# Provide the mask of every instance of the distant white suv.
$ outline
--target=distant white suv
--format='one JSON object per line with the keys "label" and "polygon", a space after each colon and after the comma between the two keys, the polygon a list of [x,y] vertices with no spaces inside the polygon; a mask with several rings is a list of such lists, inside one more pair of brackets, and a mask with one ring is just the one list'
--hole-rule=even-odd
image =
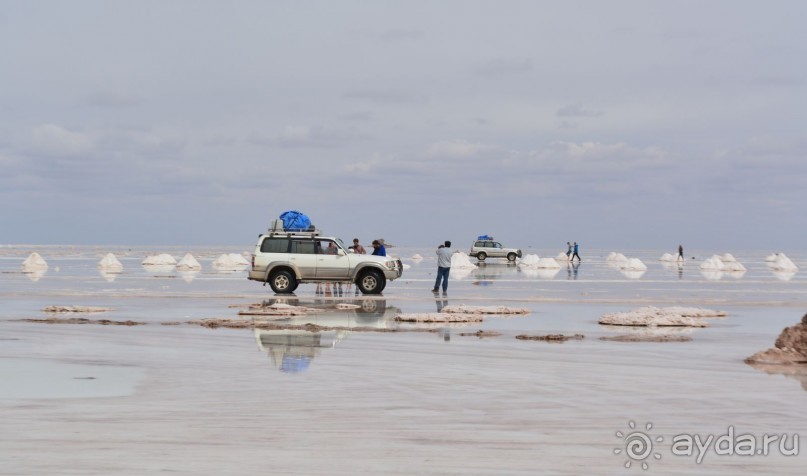
{"label": "distant white suv", "polygon": [[380,256],[356,254],[348,251],[341,239],[333,237],[320,236],[318,232],[295,232],[272,230],[260,235],[252,256],[252,265],[247,279],[268,283],[275,293],[282,294],[292,293],[300,283],[329,282],[354,283],[363,294],[380,294],[388,282],[398,278],[402,275],[402,262],[398,259]]}
{"label": "distant white suv", "polygon": [[516,258],[520,258],[523,252],[519,249],[503,247],[501,243],[494,241],[492,237],[479,239],[473,241],[469,255],[476,258],[480,261],[484,261],[487,257],[498,258],[506,258],[508,261],[515,262]]}

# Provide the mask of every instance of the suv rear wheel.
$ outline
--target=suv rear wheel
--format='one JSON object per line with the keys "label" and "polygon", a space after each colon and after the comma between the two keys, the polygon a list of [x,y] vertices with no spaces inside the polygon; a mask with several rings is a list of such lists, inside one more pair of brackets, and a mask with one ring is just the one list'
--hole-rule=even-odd
{"label": "suv rear wheel", "polygon": [[485,252],[479,252],[477,255],[477,259],[480,261],[484,261],[485,260],[487,256]]}
{"label": "suv rear wheel", "polygon": [[363,294],[379,294],[384,288],[386,284],[386,279],[379,271],[371,269],[361,273],[356,283]]}
{"label": "suv rear wheel", "polygon": [[292,273],[287,270],[279,270],[273,272],[270,276],[269,283],[274,292],[278,294],[288,294],[293,292],[297,287],[298,283]]}
{"label": "suv rear wheel", "polygon": [[516,253],[512,253],[512,252],[507,254],[507,259],[510,261],[515,261],[517,256]]}

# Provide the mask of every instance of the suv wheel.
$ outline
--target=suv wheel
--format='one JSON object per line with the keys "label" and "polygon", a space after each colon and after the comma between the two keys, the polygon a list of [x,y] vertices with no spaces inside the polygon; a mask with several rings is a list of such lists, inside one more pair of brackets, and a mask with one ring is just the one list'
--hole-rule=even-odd
{"label": "suv wheel", "polygon": [[367,270],[360,275],[356,283],[363,294],[379,294],[384,288],[386,284],[386,281],[379,271],[375,270]]}
{"label": "suv wheel", "polygon": [[484,261],[485,260],[487,256],[485,252],[479,252],[477,255],[477,259],[480,261]]}
{"label": "suv wheel", "polygon": [[516,253],[515,253],[512,252],[507,254],[507,259],[510,261],[515,261],[517,257]]}
{"label": "suv wheel", "polygon": [[288,270],[280,270],[272,273],[269,279],[269,283],[274,292],[278,294],[287,294],[291,293],[296,289],[298,284],[294,276]]}

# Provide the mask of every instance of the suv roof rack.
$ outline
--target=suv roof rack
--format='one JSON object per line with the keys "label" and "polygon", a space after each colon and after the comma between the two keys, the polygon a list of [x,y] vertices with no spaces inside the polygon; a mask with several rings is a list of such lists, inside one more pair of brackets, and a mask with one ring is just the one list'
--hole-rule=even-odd
{"label": "suv roof rack", "polygon": [[320,235],[320,230],[316,229],[312,231],[303,231],[281,230],[274,230],[270,229],[266,234],[271,237],[278,236],[285,236],[290,237],[294,236],[298,237],[313,238]]}

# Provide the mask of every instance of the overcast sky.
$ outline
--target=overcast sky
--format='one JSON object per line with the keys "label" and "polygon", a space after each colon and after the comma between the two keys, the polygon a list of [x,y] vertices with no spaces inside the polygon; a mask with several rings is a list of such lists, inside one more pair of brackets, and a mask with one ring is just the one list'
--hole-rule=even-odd
{"label": "overcast sky", "polygon": [[377,236],[399,245],[434,245],[448,238],[464,249],[477,234],[491,234],[512,246],[564,249],[565,241],[576,240],[585,248],[614,250],[696,248],[722,253],[739,249],[804,250],[805,246],[807,190],[807,3],[800,1],[577,1],[573,2],[369,1],[0,1],[0,243],[73,244],[244,244],[247,249],[271,220],[287,209],[304,211],[323,231],[368,242]]}

